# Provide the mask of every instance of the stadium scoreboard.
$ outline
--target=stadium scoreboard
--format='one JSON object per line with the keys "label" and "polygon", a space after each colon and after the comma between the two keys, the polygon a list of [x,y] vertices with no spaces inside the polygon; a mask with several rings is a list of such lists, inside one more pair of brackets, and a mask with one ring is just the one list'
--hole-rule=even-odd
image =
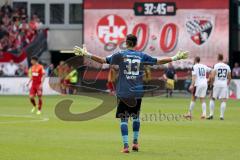
{"label": "stadium scoreboard", "polygon": [[138,2],[134,3],[134,12],[136,16],[169,16],[176,15],[176,4],[173,2]]}

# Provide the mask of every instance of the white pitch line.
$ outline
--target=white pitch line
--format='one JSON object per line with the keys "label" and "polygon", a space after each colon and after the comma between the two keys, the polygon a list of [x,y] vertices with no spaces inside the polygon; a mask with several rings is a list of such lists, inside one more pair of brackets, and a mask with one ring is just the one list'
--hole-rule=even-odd
{"label": "white pitch line", "polygon": [[4,114],[0,114],[0,117],[15,117],[26,118],[30,118],[30,120],[26,120],[12,121],[8,121],[0,122],[0,124],[4,124],[15,123],[26,123],[31,122],[29,123],[36,122],[44,122],[49,120],[49,119],[48,117],[44,117],[39,119],[36,119],[39,117],[35,117],[30,115],[18,115]]}

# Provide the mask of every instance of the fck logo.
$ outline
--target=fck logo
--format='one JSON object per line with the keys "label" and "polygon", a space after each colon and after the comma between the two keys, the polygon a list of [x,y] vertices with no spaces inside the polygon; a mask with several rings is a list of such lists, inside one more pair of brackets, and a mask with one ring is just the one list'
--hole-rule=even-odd
{"label": "fck logo", "polygon": [[100,19],[97,25],[97,36],[98,36],[100,41],[105,44],[110,43],[120,44],[125,38],[127,34],[127,27],[126,23],[123,18],[117,15],[107,15]]}

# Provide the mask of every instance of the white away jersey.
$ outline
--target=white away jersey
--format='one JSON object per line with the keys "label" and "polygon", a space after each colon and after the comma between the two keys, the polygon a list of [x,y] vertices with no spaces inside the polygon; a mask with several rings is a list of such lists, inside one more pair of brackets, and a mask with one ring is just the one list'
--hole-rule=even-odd
{"label": "white away jersey", "polygon": [[221,62],[214,65],[215,76],[214,81],[214,82],[213,86],[214,84],[214,87],[227,87],[227,83],[228,75],[231,71],[230,67],[226,64]]}
{"label": "white away jersey", "polygon": [[211,72],[212,69],[203,64],[200,64],[198,63],[194,65],[192,71],[192,75],[195,75],[196,76],[195,85],[196,86],[207,86],[207,73]]}

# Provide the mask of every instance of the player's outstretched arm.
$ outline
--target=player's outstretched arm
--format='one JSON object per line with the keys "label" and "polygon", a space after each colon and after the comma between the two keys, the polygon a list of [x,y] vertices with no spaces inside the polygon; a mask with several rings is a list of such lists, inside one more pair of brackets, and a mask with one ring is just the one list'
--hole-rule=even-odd
{"label": "player's outstretched arm", "polygon": [[84,48],[78,47],[80,46],[75,46],[73,50],[75,55],[78,56],[84,56],[89,58],[97,62],[102,64],[105,63],[106,63],[106,59],[92,54],[88,52],[84,44],[83,47]]}
{"label": "player's outstretched arm", "polygon": [[167,57],[162,59],[158,59],[157,64],[165,64],[170,62],[179,60],[183,59],[187,59],[188,57],[188,53],[190,52],[186,51],[178,51],[176,55],[172,57]]}

